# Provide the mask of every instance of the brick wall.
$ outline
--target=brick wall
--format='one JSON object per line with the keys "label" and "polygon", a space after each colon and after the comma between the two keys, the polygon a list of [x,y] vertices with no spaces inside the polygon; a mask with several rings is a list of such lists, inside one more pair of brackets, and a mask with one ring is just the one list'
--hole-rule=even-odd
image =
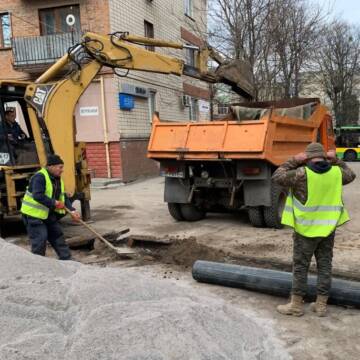
{"label": "brick wall", "polygon": [[[108,1],[100,0],[65,0],[59,1],[37,0],[0,0],[0,13],[11,12],[12,37],[33,36],[40,36],[39,9],[78,4],[80,7],[81,29],[102,33],[109,33],[109,16]],[[32,78],[35,76],[19,71],[15,71],[12,66],[12,50],[11,49],[0,49],[0,79],[25,79]]]}
{"label": "brick wall", "polygon": [[183,87],[184,94],[186,94],[193,97],[209,100],[210,98],[210,93],[209,89],[203,89],[199,87],[192,85],[189,84],[184,82]]}
{"label": "brick wall", "polygon": [[[107,172],[106,155],[105,144],[97,142],[91,143],[87,142],[86,145],[86,149],[89,169],[92,177],[103,178],[107,178]],[[122,178],[122,168],[120,151],[120,147],[118,142],[110,142],[109,145],[110,160],[111,168],[111,174],[113,178]]]}
{"label": "brick wall", "polygon": [[[109,146],[111,169],[111,174],[113,178],[120,178],[125,182],[133,181],[140,176],[159,175],[159,170],[158,165],[154,160],[147,159],[146,155],[147,153],[148,139],[133,139],[129,140],[122,140],[120,142],[111,142]],[[89,169],[92,177],[103,178],[107,178],[107,172],[105,144],[96,142],[98,143],[87,143],[86,147]]]}

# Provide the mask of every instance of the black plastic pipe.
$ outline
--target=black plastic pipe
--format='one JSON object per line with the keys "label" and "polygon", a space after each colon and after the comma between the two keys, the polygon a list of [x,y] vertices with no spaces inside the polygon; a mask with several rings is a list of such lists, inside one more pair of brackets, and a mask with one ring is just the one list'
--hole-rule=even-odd
{"label": "black plastic pipe", "polygon": [[[192,275],[194,279],[200,282],[245,289],[283,297],[289,297],[292,284],[292,274],[287,272],[257,268],[198,260],[194,264],[192,270]],[[329,303],[360,308],[360,283],[333,278],[331,291],[330,292]],[[316,297],[316,283],[317,277],[310,275],[308,278],[308,288],[306,300],[313,301]]]}

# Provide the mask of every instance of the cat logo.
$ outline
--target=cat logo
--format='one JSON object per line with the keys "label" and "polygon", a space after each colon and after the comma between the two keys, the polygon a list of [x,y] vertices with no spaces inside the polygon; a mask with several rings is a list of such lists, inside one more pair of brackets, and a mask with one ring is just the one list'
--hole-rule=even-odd
{"label": "cat logo", "polygon": [[36,90],[35,94],[33,98],[33,102],[39,105],[43,105],[44,102],[46,97],[47,93],[46,89],[43,89],[39,87]]}

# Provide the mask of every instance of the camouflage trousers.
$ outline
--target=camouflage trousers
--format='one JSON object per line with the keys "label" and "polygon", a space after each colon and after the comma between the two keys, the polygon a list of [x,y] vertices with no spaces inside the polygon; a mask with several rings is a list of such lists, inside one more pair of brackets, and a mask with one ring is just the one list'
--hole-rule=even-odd
{"label": "camouflage trousers", "polygon": [[331,286],[331,281],[332,263],[335,232],[326,237],[308,238],[296,233],[293,234],[293,275],[292,294],[301,296],[305,296],[307,288],[307,280],[308,272],[312,257],[314,254],[316,260],[318,276],[317,281],[317,294],[320,295],[328,296]]}

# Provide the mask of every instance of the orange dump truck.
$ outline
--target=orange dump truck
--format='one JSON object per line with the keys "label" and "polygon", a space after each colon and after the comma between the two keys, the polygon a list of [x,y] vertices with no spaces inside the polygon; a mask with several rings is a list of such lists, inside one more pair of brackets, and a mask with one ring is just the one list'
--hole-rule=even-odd
{"label": "orange dump truck", "polygon": [[221,120],[202,122],[167,122],[154,119],[151,137],[148,148],[148,157],[159,162],[161,175],[165,177],[164,201],[168,203],[169,213],[177,220],[195,221],[203,218],[207,212],[237,211],[247,209],[252,225],[259,227],[265,226],[276,228],[281,227],[280,218],[287,191],[272,183],[271,176],[278,166],[290,157],[304,150],[307,144],[314,141],[321,141],[326,149],[335,149],[331,116],[325,106],[321,105],[318,99],[295,99],[279,102],[248,103],[231,106],[231,115]]}

